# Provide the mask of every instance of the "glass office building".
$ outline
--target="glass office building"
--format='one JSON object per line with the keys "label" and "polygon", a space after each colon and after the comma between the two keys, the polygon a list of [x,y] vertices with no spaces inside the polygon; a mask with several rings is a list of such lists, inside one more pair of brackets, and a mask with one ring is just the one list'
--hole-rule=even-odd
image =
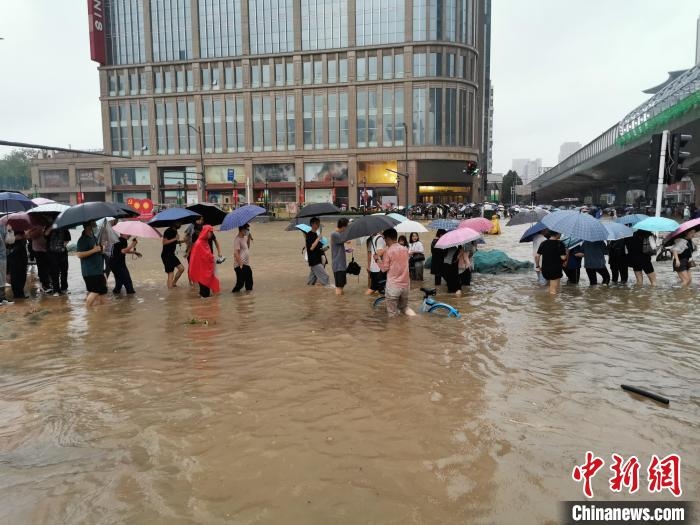
{"label": "glass office building", "polygon": [[[42,191],[57,196],[79,184],[79,170],[99,170],[103,187],[91,191],[113,201],[147,197],[156,202],[203,199],[224,204],[265,201],[277,203],[328,201],[351,207],[367,202],[372,204],[475,201],[481,181],[462,172],[467,160],[479,160],[482,152],[485,70],[489,50],[484,48],[484,0],[104,0],[104,63],[99,67],[105,152],[122,158],[100,159],[77,157],[67,162],[65,176],[42,178],[42,171],[57,170],[58,157],[40,162],[34,173]],[[396,171],[409,174],[408,197],[401,176],[397,182]],[[43,186],[43,179],[61,183],[53,192]]]}

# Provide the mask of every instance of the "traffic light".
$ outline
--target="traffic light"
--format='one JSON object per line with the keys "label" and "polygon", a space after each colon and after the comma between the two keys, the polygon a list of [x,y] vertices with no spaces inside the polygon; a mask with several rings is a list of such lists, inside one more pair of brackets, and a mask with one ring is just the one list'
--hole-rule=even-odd
{"label": "traffic light", "polygon": [[463,175],[473,176],[478,175],[479,171],[478,167],[478,163],[475,161],[467,161],[466,166],[462,171]]}
{"label": "traffic light", "polygon": [[658,174],[660,159],[660,154],[662,138],[662,134],[653,134],[650,140],[650,147],[649,160],[647,174],[650,181],[655,181]]}
{"label": "traffic light", "polygon": [[536,192],[534,191],[532,192],[531,193],[531,202],[534,204],[536,201]]}
{"label": "traffic light", "polygon": [[687,151],[681,151],[692,139],[692,135],[676,133],[671,136],[669,170],[669,183],[673,183],[681,180],[689,171],[689,169],[683,167],[683,163],[691,154]]}

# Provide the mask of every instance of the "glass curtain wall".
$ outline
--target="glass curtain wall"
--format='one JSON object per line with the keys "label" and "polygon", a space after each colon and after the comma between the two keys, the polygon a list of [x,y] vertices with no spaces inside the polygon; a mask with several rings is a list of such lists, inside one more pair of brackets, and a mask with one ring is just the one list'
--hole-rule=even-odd
{"label": "glass curtain wall", "polygon": [[153,61],[158,62],[192,59],[191,8],[191,0],[151,0],[151,19],[153,54]]}
{"label": "glass curtain wall", "polygon": [[302,50],[311,50],[339,48],[348,46],[348,29],[347,0],[301,0],[301,10]]}
{"label": "glass curtain wall", "polygon": [[199,0],[199,18],[200,54],[202,58],[237,56],[242,53],[241,0]]}
{"label": "glass curtain wall", "polygon": [[249,10],[249,41],[251,54],[264,54],[294,51],[293,1],[289,0],[248,0]]}
{"label": "glass curtain wall", "polygon": [[356,40],[357,46],[362,46],[401,42],[405,41],[404,21],[405,17],[405,0],[356,0]]}
{"label": "glass curtain wall", "polygon": [[143,0],[106,0],[104,4],[106,21],[105,30],[107,60],[109,64],[114,65],[132,64],[145,62],[144,26],[143,17]]}

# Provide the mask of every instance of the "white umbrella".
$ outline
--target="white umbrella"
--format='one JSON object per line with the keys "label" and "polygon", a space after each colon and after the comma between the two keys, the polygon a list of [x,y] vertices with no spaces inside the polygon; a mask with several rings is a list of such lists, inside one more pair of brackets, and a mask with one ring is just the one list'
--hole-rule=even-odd
{"label": "white umbrella", "polygon": [[69,206],[53,202],[55,203],[48,203],[40,205],[28,211],[28,212],[41,214],[42,213],[47,213],[49,214],[54,213],[58,214],[69,208]]}
{"label": "white umbrella", "polygon": [[427,228],[419,222],[410,220],[405,220],[394,227],[397,232],[402,233],[412,233],[414,232],[419,233],[428,232]]}

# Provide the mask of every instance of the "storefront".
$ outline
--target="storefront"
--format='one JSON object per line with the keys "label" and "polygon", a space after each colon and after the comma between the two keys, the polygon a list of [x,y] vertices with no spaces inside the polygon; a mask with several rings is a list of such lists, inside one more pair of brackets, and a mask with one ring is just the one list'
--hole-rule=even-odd
{"label": "storefront", "polygon": [[394,207],[398,204],[398,200],[397,175],[389,170],[398,171],[398,165],[397,161],[381,161],[377,162],[358,162],[357,174],[358,196],[358,205],[361,207],[376,207],[384,209]]}
{"label": "storefront", "polygon": [[247,203],[247,194],[246,173],[243,165],[229,165],[225,166],[210,166],[205,168],[205,173],[206,191],[205,198],[207,202],[220,205],[223,209],[228,209]]}
{"label": "storefront", "polygon": [[280,164],[259,164],[253,166],[253,190],[254,202],[259,205],[265,207],[277,207],[282,204],[287,203],[292,203],[297,201],[297,187],[296,182],[295,167],[293,163],[284,163]]}
{"label": "storefront", "polygon": [[453,203],[466,203],[473,202],[474,189],[480,180],[479,176],[466,175],[464,171],[466,167],[463,161],[419,161],[417,165],[418,203],[448,204]]}
{"label": "storefront", "polygon": [[303,202],[309,203],[330,202],[343,209],[349,208],[348,195],[348,163],[344,161],[329,161],[327,162],[310,162],[304,164],[304,189]]}
{"label": "storefront", "polygon": [[186,167],[169,167],[159,168],[160,192],[161,196],[160,203],[174,205],[181,204],[194,204],[200,201],[199,182],[199,177],[194,166]]}

